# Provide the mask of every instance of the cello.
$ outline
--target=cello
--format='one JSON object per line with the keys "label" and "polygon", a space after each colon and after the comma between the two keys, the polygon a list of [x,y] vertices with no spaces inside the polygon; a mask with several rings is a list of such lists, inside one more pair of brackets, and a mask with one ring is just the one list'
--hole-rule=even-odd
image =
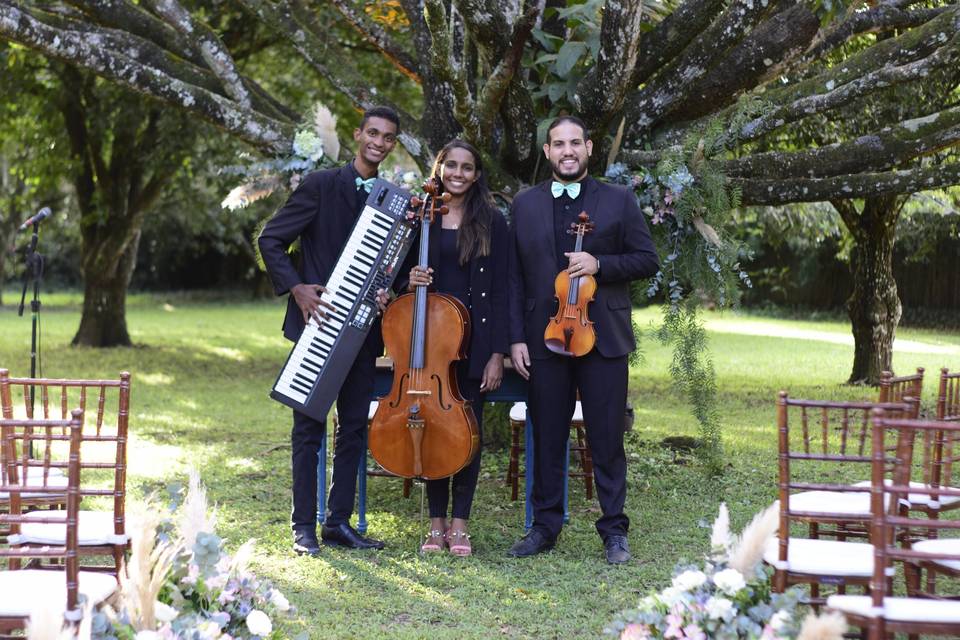
{"label": "cello", "polygon": [[[591,275],[572,276],[565,269],[557,275],[555,281],[555,296],[560,304],[555,316],[549,320],[544,335],[545,346],[554,353],[565,356],[578,357],[585,355],[593,349],[596,339],[593,322],[588,319],[587,306],[594,298],[597,288],[596,279]],[[575,253],[582,251],[583,236],[592,231],[594,226],[586,212],[582,211],[578,217],[578,222],[572,224],[567,233],[576,235]]]}
{"label": "cello", "polygon": [[[426,285],[418,285],[414,292],[401,295],[385,309],[382,324],[386,351],[394,360],[394,375],[390,393],[379,400],[378,408],[370,424],[368,443],[371,455],[387,471],[401,477],[431,480],[452,476],[473,460],[479,446],[479,434],[475,415],[460,393],[457,383],[455,367],[458,360],[465,359],[470,330],[468,310],[457,298],[446,294],[428,293]],[[428,263],[430,226],[436,215],[445,215],[449,194],[440,195],[440,182],[433,178],[424,185],[424,199],[414,198],[412,204],[419,209],[417,217],[421,230],[419,264],[425,267]]]}

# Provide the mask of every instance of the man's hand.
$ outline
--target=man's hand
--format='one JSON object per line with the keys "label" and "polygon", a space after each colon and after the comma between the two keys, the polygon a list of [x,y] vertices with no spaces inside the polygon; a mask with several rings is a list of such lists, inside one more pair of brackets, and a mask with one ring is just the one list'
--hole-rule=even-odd
{"label": "man's hand", "polygon": [[525,380],[529,380],[529,368],[531,363],[527,345],[521,342],[511,344],[511,360],[514,368]]}
{"label": "man's hand", "polygon": [[588,252],[567,252],[563,254],[569,259],[569,265],[567,272],[573,277],[596,274],[598,270],[598,260]]}
{"label": "man's hand", "polygon": [[411,269],[408,286],[408,290],[413,291],[416,286],[428,286],[432,284],[433,280],[432,275],[434,270],[428,267],[424,268],[419,266],[415,266]]}
{"label": "man's hand", "polygon": [[320,307],[325,307],[331,309],[335,309],[331,304],[321,299],[320,295],[327,290],[321,285],[315,284],[305,284],[301,283],[291,288],[291,292],[298,306],[302,311],[305,324],[310,322],[311,316],[319,326],[327,315]]}
{"label": "man's hand", "polygon": [[480,388],[481,391],[493,391],[500,387],[502,380],[504,355],[499,353],[492,353],[485,367],[482,376]]}

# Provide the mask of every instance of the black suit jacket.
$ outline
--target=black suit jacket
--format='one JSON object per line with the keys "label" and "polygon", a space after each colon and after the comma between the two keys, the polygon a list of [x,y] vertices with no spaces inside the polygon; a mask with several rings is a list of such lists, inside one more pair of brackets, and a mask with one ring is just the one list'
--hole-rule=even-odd
{"label": "black suit jacket", "polygon": [[[325,285],[358,217],[355,176],[353,169],[348,164],[337,168],[317,171],[307,175],[282,208],[271,217],[259,235],[258,242],[261,254],[277,295],[287,294],[293,286],[302,283]],[[291,294],[283,324],[283,335],[292,342],[298,339],[304,327],[302,313]],[[365,345],[378,355],[383,349],[379,320],[371,329]],[[300,242],[299,264],[295,264],[287,250],[298,237]]]}
{"label": "black suit jacket", "polygon": [[[600,259],[601,272],[596,276],[598,287],[594,302],[589,305],[588,315],[594,323],[597,337],[596,348],[604,357],[619,357],[636,349],[631,320],[630,281],[655,275],[659,267],[658,259],[643,215],[630,189],[589,179],[584,181],[583,207],[595,225],[594,231],[583,238],[583,250]],[[545,358],[551,355],[544,343],[543,334],[549,320],[557,311],[554,284],[557,273],[557,253],[554,230],[552,195],[549,180],[519,193],[513,201],[510,240],[509,303],[510,343],[526,342],[532,358]]]}
{"label": "black suit jacket", "polygon": [[[468,351],[468,377],[481,379],[486,364],[493,353],[509,354],[508,313],[508,293],[507,289],[509,234],[505,218],[497,211],[493,217],[490,255],[473,257],[469,264],[469,280],[471,303],[470,307],[471,333]],[[443,267],[439,264],[441,219],[438,215],[430,229],[429,265],[436,273]],[[419,239],[411,249],[402,271],[397,280],[399,287],[406,291],[410,269],[418,263]]]}

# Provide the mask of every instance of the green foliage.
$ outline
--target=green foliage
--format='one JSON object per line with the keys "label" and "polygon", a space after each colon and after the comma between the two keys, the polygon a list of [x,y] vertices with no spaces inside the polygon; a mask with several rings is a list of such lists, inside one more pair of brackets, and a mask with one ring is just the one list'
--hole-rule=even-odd
{"label": "green foliage", "polygon": [[716,375],[709,349],[705,328],[694,304],[666,305],[662,322],[655,335],[662,344],[672,346],[673,352],[670,371],[675,387],[685,396],[698,423],[701,442],[697,452],[708,473],[715,474],[721,472],[722,454],[721,427],[717,405],[717,390]]}

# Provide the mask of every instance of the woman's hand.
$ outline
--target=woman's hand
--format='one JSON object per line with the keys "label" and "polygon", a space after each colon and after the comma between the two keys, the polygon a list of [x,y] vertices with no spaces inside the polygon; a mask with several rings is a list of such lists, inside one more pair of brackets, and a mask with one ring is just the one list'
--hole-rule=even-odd
{"label": "woman's hand", "polygon": [[485,366],[482,376],[480,390],[486,392],[493,391],[499,388],[501,384],[503,375],[503,367],[504,355],[499,353],[493,353]]}
{"label": "woman's hand", "polygon": [[414,266],[411,270],[409,279],[408,288],[409,291],[413,291],[415,287],[420,285],[427,286],[431,285],[433,281],[432,274],[434,269],[427,267]]}

